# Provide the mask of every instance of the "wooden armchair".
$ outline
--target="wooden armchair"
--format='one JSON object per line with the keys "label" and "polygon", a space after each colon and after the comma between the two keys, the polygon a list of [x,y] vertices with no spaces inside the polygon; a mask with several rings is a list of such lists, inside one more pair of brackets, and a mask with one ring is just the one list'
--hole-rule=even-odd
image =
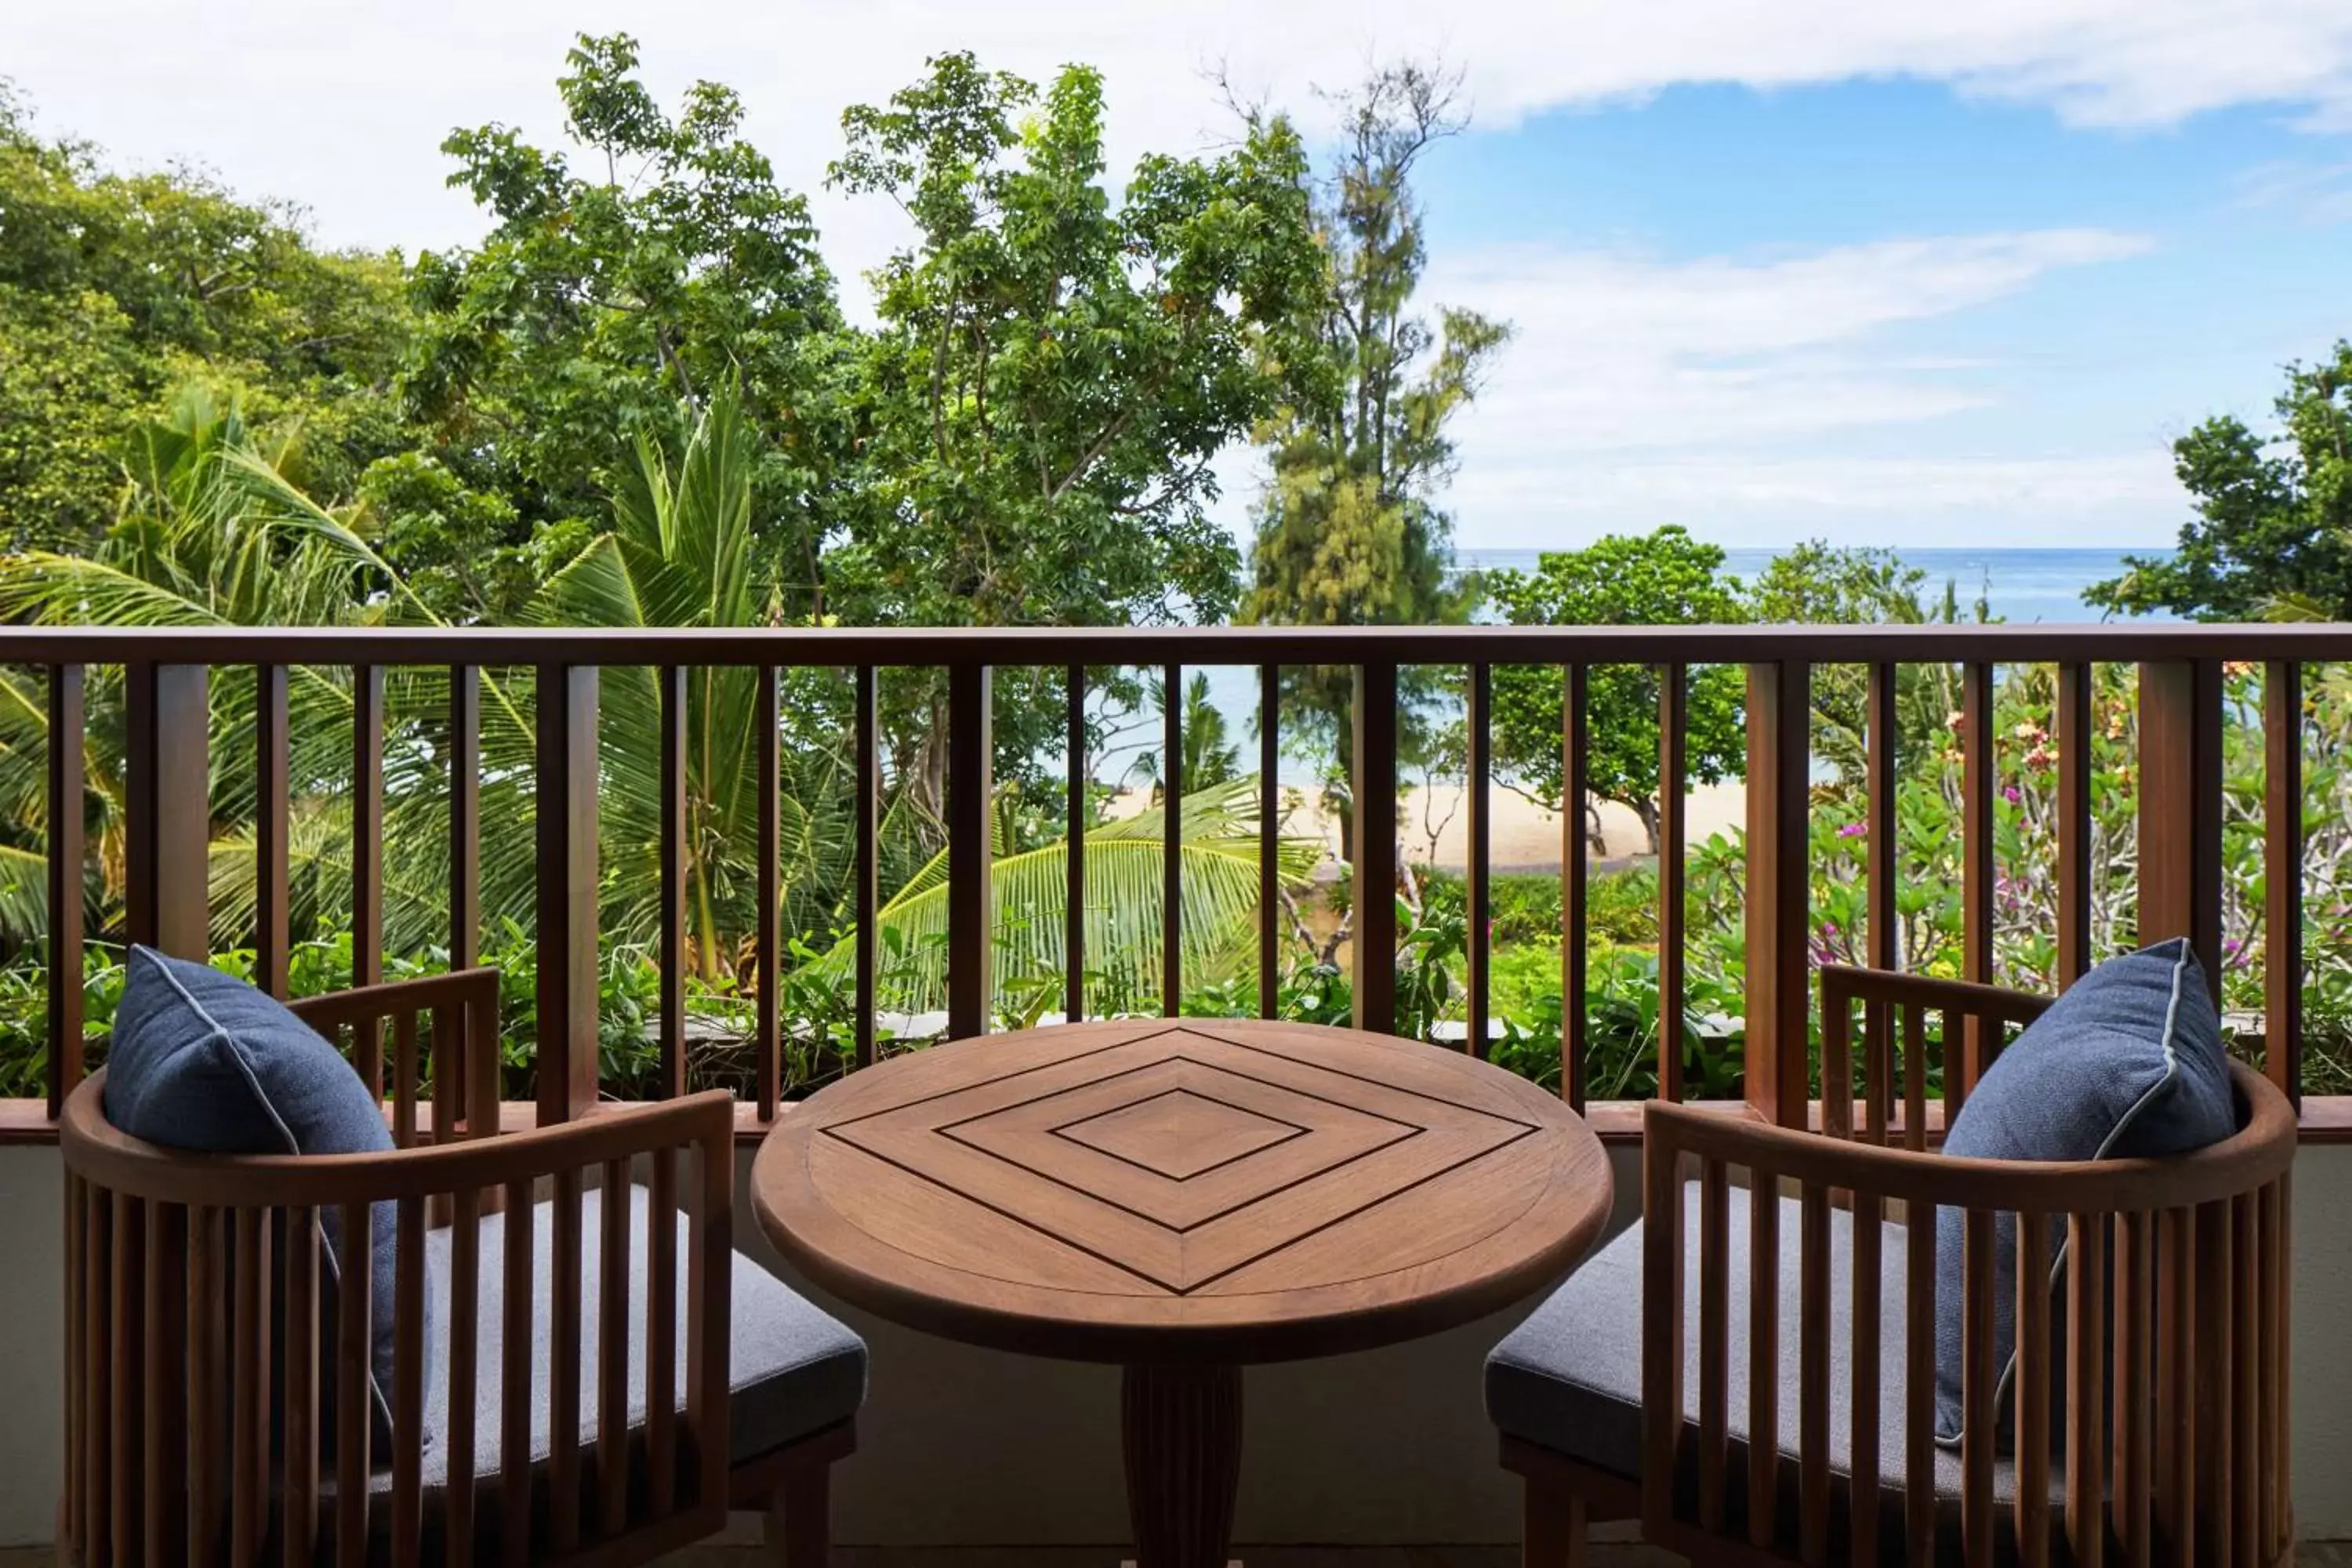
{"label": "wooden armchair", "polygon": [[[2009,1026],[2030,1022],[2048,1003],[1996,988],[1843,968],[1822,971],[1824,1125],[1806,1131],[1674,1104],[1652,1103],[1644,1115],[1644,1220],[1588,1263],[1489,1363],[1488,1403],[1504,1432],[1504,1463],[1526,1479],[1528,1564],[1576,1563],[1589,1519],[1639,1518],[1646,1540],[1704,1562],[2068,1563],[2222,1562],[2265,1566],[2293,1558],[2287,1386],[2288,1176],[2296,1138],[2294,1110],[2267,1079],[2233,1065],[2241,1130],[2223,1142],[2177,1159],[2039,1163],[1952,1159],[1928,1149],[1927,1014],[1953,1045],[1975,1030],[1969,1058],[1990,1062]],[[1955,1453],[1934,1441],[1937,1207],[1964,1213],[1963,1440]],[[1994,1363],[1996,1215],[2016,1215],[2016,1365],[2008,1378]],[[2014,1388],[2014,1451],[1997,1446],[1996,1398]],[[1857,1000],[1865,1009],[1858,1102],[1852,1019]],[[2050,1289],[2049,1244],[2064,1238],[2064,1284]],[[1549,1344],[1551,1382],[1512,1361],[1541,1363]]]}
{"label": "wooden armchair", "polygon": [[[787,1564],[813,1568],[825,1559],[828,1466],[849,1450],[865,1358],[856,1339],[753,1266],[737,1268],[731,1244],[733,1104],[722,1092],[601,1110],[566,1124],[500,1132],[496,972],[477,970],[348,991],[293,1005],[322,1034],[350,1030],[354,1066],[383,1100],[383,1024],[392,1024],[391,1154],[246,1157],[186,1154],[123,1136],[105,1119],[102,1072],[81,1084],[65,1107],[67,1459],[59,1531],[63,1561],[83,1564],[311,1563],[645,1562],[720,1528],[730,1505],[770,1506]],[[369,1268],[341,1268],[340,1331],[322,1343],[320,1213],[339,1209],[347,1258],[366,1258],[377,1204],[391,1204],[399,1228],[390,1454],[371,1453]],[[429,1019],[432,1093],[420,1103],[419,1015]],[[334,1388],[335,1433],[320,1432],[321,1391]]]}

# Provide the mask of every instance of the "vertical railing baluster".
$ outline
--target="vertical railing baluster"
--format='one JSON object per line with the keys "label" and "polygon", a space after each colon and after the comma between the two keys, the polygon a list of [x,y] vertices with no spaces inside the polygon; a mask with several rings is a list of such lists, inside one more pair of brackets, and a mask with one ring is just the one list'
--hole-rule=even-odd
{"label": "vertical railing baluster", "polygon": [[[1962,967],[1965,979],[1980,984],[1992,983],[1995,881],[1993,801],[1997,788],[1993,742],[1994,668],[1989,662],[1970,662],[1962,666]],[[1948,1063],[1945,1091],[1947,1117],[1957,1114],[1998,1047],[1998,1025],[1969,1013],[1962,1025],[1958,1060]]]}
{"label": "vertical railing baluster", "polygon": [[1561,976],[1562,1000],[1560,1095],[1580,1113],[1585,1105],[1587,1037],[1587,910],[1588,899],[1587,784],[1589,773],[1588,669],[1582,665],[1570,665],[1563,669],[1561,831],[1562,921]]}
{"label": "vertical railing baluster", "polygon": [[[472,665],[458,665],[448,670],[448,745],[449,968],[454,972],[473,968],[480,963],[479,670]],[[454,1122],[445,1119],[445,1110],[463,1103],[469,1080],[464,1068],[477,1051],[497,1056],[495,1031],[468,1042],[474,1026],[468,1009],[456,1008],[437,1019],[434,1035],[435,1135],[437,1140],[455,1136]]]}
{"label": "vertical railing baluster", "polygon": [[2064,1284],[2065,1415],[2063,1525],[2075,1568],[2102,1568],[2106,1537],[2105,1508],[2108,1489],[2105,1453],[2108,1439],[2105,1373],[2109,1337],[2106,1310],[2108,1216],[2103,1214],[2068,1215],[2067,1265]]}
{"label": "vertical railing baluster", "polygon": [[[1882,660],[1868,667],[1865,731],[1866,893],[1865,936],[1868,965],[1891,973],[1901,967],[1901,942],[1896,887],[1899,836],[1897,798],[1899,666]],[[1873,998],[1864,1004],[1864,1027],[1869,1104],[1882,1111],[1892,1107],[1893,1087],[1881,1074],[1891,1070],[1894,1021],[1886,1004]],[[1884,1141],[1886,1123],[1884,1115],[1868,1123],[1874,1141]]]}
{"label": "vertical railing baluster", "polygon": [[671,664],[655,671],[659,689],[661,792],[659,833],[658,1031],[657,1092],[667,1099],[682,1096],[687,1089],[686,1008],[688,839],[687,743],[689,706],[689,670]]}
{"label": "vertical railing baluster", "polygon": [[1085,705],[1087,685],[1085,666],[1074,663],[1066,668],[1066,814],[1067,817],[1064,1011],[1066,1022],[1082,1022],[1086,1016],[1086,827],[1090,810]]}
{"label": "vertical railing baluster", "polygon": [[47,1109],[52,1121],[61,1115],[64,1100],[83,1077],[85,888],[86,865],[84,747],[86,728],[85,672],[81,666],[59,665],[48,670],[47,843]]}
{"label": "vertical railing baluster", "polygon": [[[382,666],[362,664],[352,668],[352,767],[351,808],[352,838],[352,983],[355,987],[374,984],[383,979],[383,864],[384,679]],[[378,1031],[375,1020],[355,1023],[355,1035],[375,1036]]]}
{"label": "vertical railing baluster", "polygon": [[257,983],[271,995],[283,999],[289,994],[290,948],[289,911],[290,897],[289,855],[290,839],[289,718],[288,672],[284,666],[264,664],[256,668],[255,931]]}
{"label": "vertical railing baluster", "polygon": [[208,668],[198,665],[133,664],[126,668],[125,845],[124,921],[129,939],[176,956],[203,961],[209,952],[208,858],[210,836],[208,756]]}
{"label": "vertical railing baluster", "polygon": [[2092,704],[2094,667],[2082,661],[2066,661],[2058,666],[2053,738],[2058,756],[2056,803],[2058,850],[2057,983],[2063,989],[2085,973],[2094,962],[2091,926],[2093,891],[2091,853]]}
{"label": "vertical railing baluster", "polygon": [[2147,662],[2140,667],[2138,776],[2140,781],[2138,841],[2142,847],[2164,847],[2170,852],[2138,855],[2139,940],[2144,945],[2180,935],[2189,938],[2218,1002],[2221,975],[2222,726],[2221,674],[2218,659]]}
{"label": "vertical railing baluster", "polygon": [[1772,1123],[1802,1128],[1808,1121],[1808,831],[1810,741],[1810,666],[1799,660],[1749,666],[1748,680],[1747,881],[1745,915],[1748,983],[1744,1093],[1748,1104]]}
{"label": "vertical railing baluster", "polygon": [[1163,669],[1162,782],[1163,820],[1161,897],[1162,1016],[1174,1018],[1181,1012],[1182,773],[1181,666],[1171,662]]}
{"label": "vertical railing baluster", "polygon": [[2267,1075],[2299,1110],[2301,1105],[2304,947],[2303,724],[2302,668],[2294,660],[2268,662],[2264,674],[2265,784],[2264,789],[2264,1059]]}
{"label": "vertical railing baluster", "polygon": [[1881,661],[1869,667],[1867,692],[1865,804],[1867,840],[1866,939],[1869,966],[1886,972],[1900,967],[1896,878],[1898,826],[1896,799],[1899,723],[1896,710],[1899,666]]}
{"label": "vertical railing baluster", "polygon": [[853,1047],[855,1067],[869,1067],[876,1058],[878,1001],[879,873],[881,789],[877,670],[872,666],[860,666],[856,672],[854,741],[856,755],[853,784],[856,798],[853,905],[856,919]]}
{"label": "vertical railing baluster", "polygon": [[1350,792],[1353,816],[1352,870],[1353,1026],[1361,1030],[1392,1034],[1396,1027],[1395,1000],[1397,844],[1396,835],[1397,668],[1393,663],[1367,663],[1355,666]]}
{"label": "vertical railing baluster", "polygon": [[593,666],[551,664],[539,667],[536,679],[537,1112],[542,1126],[568,1121],[593,1106],[598,1097],[597,815],[599,670]]}
{"label": "vertical railing baluster", "polygon": [[1491,920],[1490,882],[1491,812],[1488,798],[1491,770],[1491,668],[1482,662],[1468,666],[1465,696],[1465,805],[1466,835],[1465,878],[1466,984],[1465,1049],[1482,1058],[1487,1055],[1490,999]]}
{"label": "vertical railing baluster", "polygon": [[1278,909],[1280,896],[1278,760],[1279,754],[1280,667],[1270,663],[1260,666],[1258,846],[1259,851],[1258,964],[1259,1016],[1271,1020],[1279,1011],[1280,963]]}
{"label": "vertical railing baluster", "polygon": [[753,720],[757,766],[757,857],[754,952],[756,1099],[761,1121],[772,1121],[777,1113],[781,1094],[781,975],[778,931],[780,894],[779,876],[781,789],[779,683],[777,668],[763,663],[758,669]]}
{"label": "vertical railing baluster", "polygon": [[1685,1062],[1686,942],[1686,874],[1687,669],[1681,662],[1668,662],[1660,669],[1660,731],[1658,892],[1658,1096],[1673,1103],[1685,1099]]}
{"label": "vertical railing baluster", "polygon": [[478,667],[461,664],[449,669],[449,944],[451,970],[460,971],[477,966],[480,961],[480,673]]}
{"label": "vertical railing baluster", "polygon": [[988,1033],[992,1012],[992,683],[988,665],[968,661],[950,668],[946,820],[949,845],[948,1037],[974,1037]]}

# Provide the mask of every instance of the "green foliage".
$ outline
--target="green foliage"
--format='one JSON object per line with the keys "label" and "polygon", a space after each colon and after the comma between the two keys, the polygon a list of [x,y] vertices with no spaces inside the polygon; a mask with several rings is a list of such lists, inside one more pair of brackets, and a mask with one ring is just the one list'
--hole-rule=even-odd
{"label": "green foliage", "polygon": [[105,172],[89,143],[38,136],[24,105],[0,79],[0,549],[89,550],[114,520],[120,437],[179,383],[194,378],[237,394],[257,421],[303,434],[292,476],[320,495],[348,497],[364,463],[400,444],[396,407],[386,391],[406,332],[398,258],[319,253],[303,236],[298,210],[282,204],[247,205],[190,169],[127,176]]}
{"label": "green foliage", "polygon": [[2281,428],[2276,437],[2258,435],[2232,416],[2208,419],[2174,443],[2175,472],[2195,502],[2197,517],[2180,529],[2178,553],[2169,560],[2127,557],[2127,574],[2086,590],[2085,602],[2137,615],[2161,610],[2200,620],[2352,620],[2352,341],[2342,341],[2317,364],[2286,366],[2286,386],[2274,405]]}
{"label": "green foliage", "polygon": [[[1194,671],[1185,682],[1180,721],[1181,788],[1188,793],[1213,788],[1240,776],[1239,748],[1228,743],[1226,716],[1211,702],[1207,675]],[[1158,791],[1162,784],[1159,747],[1140,750],[1132,764],[1133,772]],[[1154,675],[1145,682],[1150,704],[1165,716],[1167,700],[1164,679]]]}
{"label": "green foliage", "polygon": [[1223,616],[1233,605],[1234,547],[1204,510],[1215,489],[1209,459],[1272,409],[1273,385],[1255,363],[1260,342],[1310,305],[1320,279],[1300,181],[1300,143],[1286,122],[1255,126],[1238,146],[1213,159],[1143,158],[1115,207],[1104,183],[1104,112],[1098,72],[1067,67],[1043,94],[1017,76],[983,71],[969,54],[947,54],[885,106],[855,106],[843,116],[847,146],[829,178],[842,191],[890,197],[914,220],[919,238],[873,274],[877,316],[849,394],[867,466],[842,562],[852,614],[936,625],[1102,625]]}
{"label": "green foliage", "polygon": [[402,475],[403,509],[386,519],[388,552],[405,570],[480,595],[478,614],[510,619],[542,561],[576,551],[604,510],[602,487],[623,477],[640,437],[681,442],[696,409],[724,380],[739,381],[747,412],[767,437],[756,447],[751,529],[794,615],[824,609],[818,547],[835,518],[847,437],[835,393],[848,349],[803,199],[779,188],[768,160],[740,135],[742,105],[731,90],[706,80],[692,85],[675,116],[661,110],[639,79],[636,42],[618,34],[578,38],[558,85],[577,157],[531,145],[500,124],[452,132],[443,147],[458,163],[448,183],[468,193],[496,226],[478,247],[419,256],[411,288],[422,321],[400,384],[438,475]]}
{"label": "green foliage", "polygon": [[[1720,572],[1724,552],[1669,525],[1646,535],[1610,535],[1581,550],[1543,553],[1535,573],[1502,572],[1490,576],[1487,590],[1510,624],[1523,626],[1727,624],[1744,619],[1741,604]],[[1656,847],[1659,773],[1659,679],[1654,667],[1602,665],[1590,668],[1587,685],[1588,785],[1593,795],[1633,808]],[[1493,672],[1496,764],[1554,811],[1560,809],[1563,785],[1563,684],[1557,668],[1502,665]],[[1741,674],[1730,667],[1701,666],[1688,670],[1687,699],[1688,776],[1705,784],[1740,776],[1746,761]]]}
{"label": "green foliage", "polygon": [[[1961,617],[1955,584],[1947,583],[1940,596],[1932,602],[1923,597],[1927,574],[1906,564],[1892,549],[1842,547],[1811,540],[1776,556],[1740,593],[1747,618],[1760,624],[1877,625],[1956,624]],[[1861,779],[1865,772],[1869,669],[1855,664],[1822,664],[1811,668],[1812,752],[1849,782]],[[1939,748],[1946,716],[1958,703],[1957,688],[1948,667],[1907,663],[1895,666],[1897,755],[1914,757]],[[1976,618],[1987,618],[1981,602]]]}
{"label": "green foliage", "polygon": [[[1451,580],[1451,521],[1433,499],[1455,467],[1448,424],[1475,396],[1482,375],[1510,333],[1507,325],[1459,309],[1440,309],[1435,328],[1412,309],[1426,264],[1425,233],[1412,183],[1414,166],[1432,143],[1461,128],[1450,112],[1454,83],[1423,65],[1381,68],[1341,103],[1343,129],[1333,171],[1313,194],[1314,221],[1325,247],[1330,299],[1303,331],[1272,342],[1286,396],[1257,433],[1270,452],[1272,479],[1258,500],[1251,585],[1241,618],[1256,623],[1319,626],[1436,624],[1467,619],[1475,587]],[[1345,669],[1287,666],[1283,672],[1294,750],[1340,768],[1349,750],[1350,679]],[[1431,693],[1425,672],[1400,673],[1407,680],[1404,749],[1409,759],[1425,745],[1417,710]],[[1253,135],[1276,123],[1252,117]]]}
{"label": "green foliage", "polygon": [[[1088,1013],[1115,1014],[1155,1006],[1160,997],[1162,888],[1168,814],[1158,805],[1088,829],[1085,842]],[[1256,779],[1249,775],[1182,795],[1180,807],[1182,972],[1197,981],[1228,975],[1254,959],[1259,868]],[[993,969],[1000,1010],[1020,1011],[1013,996],[1043,981],[1057,1003],[1065,968],[1068,844],[1061,838],[1036,848],[1001,855],[992,866],[995,943]],[[945,1006],[948,904],[946,850],[942,849],[883,905],[877,923],[900,943],[908,959],[902,985],[892,993],[892,1005],[916,1013]],[[1285,838],[1278,852],[1285,881],[1303,880],[1321,851],[1315,839]],[[844,942],[822,960],[826,971],[844,975],[852,954]]]}

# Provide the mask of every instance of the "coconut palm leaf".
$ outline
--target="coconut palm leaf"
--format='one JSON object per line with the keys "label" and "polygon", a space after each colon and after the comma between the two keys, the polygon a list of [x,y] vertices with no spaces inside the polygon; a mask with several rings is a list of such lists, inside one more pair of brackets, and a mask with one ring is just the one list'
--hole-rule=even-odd
{"label": "coconut palm leaf", "polygon": [[[1190,973],[1209,976],[1230,963],[1255,928],[1258,890],[1257,781],[1246,776],[1182,798],[1180,815],[1182,958]],[[1087,952],[1096,965],[1108,961],[1147,975],[1160,971],[1166,815],[1154,809],[1088,830],[1085,845]],[[994,860],[992,868],[996,984],[1001,994],[1065,969],[1068,847],[1067,839]],[[893,1005],[919,1013],[945,1005],[947,899],[943,852],[877,913],[877,924],[898,958],[893,975],[904,984]],[[1304,879],[1322,852],[1316,838],[1283,838],[1277,854],[1285,881]],[[855,945],[845,940],[814,966],[816,973],[846,982]]]}

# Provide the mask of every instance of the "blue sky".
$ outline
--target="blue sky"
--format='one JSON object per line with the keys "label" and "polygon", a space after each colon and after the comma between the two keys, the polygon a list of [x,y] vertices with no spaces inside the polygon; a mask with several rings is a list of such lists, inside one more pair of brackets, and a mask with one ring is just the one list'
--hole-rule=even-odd
{"label": "blue sky", "polygon": [[[0,58],[51,127],[93,137],[134,166],[198,157],[241,191],[306,203],[322,239],[362,246],[459,244],[479,231],[435,147],[448,127],[500,119],[553,139],[552,77],[573,29],[635,31],[658,92],[709,76],[743,93],[748,128],[792,186],[815,191],[845,102],[880,99],[948,47],[1036,77],[1076,58],[1107,72],[1115,171],[1144,150],[1186,151],[1229,131],[1207,68],[1317,122],[1312,86],[1346,84],[1370,58],[1441,52],[1462,70],[1474,124],[1424,165],[1433,258],[1427,297],[1509,318],[1519,333],[1460,427],[1462,467],[1449,499],[1467,546],[1549,546],[1672,521],[1734,546],[1814,537],[1915,546],[2164,544],[2184,515],[2166,443],[2211,413],[2265,420],[2282,364],[2352,331],[2352,5],[2333,0],[1585,0],[1544,8],[1405,0],[1198,0],[1182,9],[1108,0],[669,0],[658,8],[608,0],[241,1],[194,26],[155,0],[88,0],[16,19]],[[858,277],[902,237],[893,211],[815,193],[815,210],[853,310]],[[1255,461],[1234,453],[1221,516],[1244,527]]]}
{"label": "blue sky", "polygon": [[1654,515],[1740,544],[1811,535],[1933,545],[2168,542],[2181,513],[2164,450],[2170,438],[2215,412],[2265,418],[2284,360],[2312,356],[2352,329],[2352,138],[2303,130],[2276,104],[2215,110],[2172,123],[2120,127],[2068,123],[2044,105],[1968,97],[1939,82],[1876,79],[1765,90],[1718,85],[1670,88],[1633,104],[1552,110],[1446,144],[1430,161],[1426,181],[1438,292],[1496,298],[1524,330],[1465,436],[1454,504],[1465,542],[1533,546]]}

